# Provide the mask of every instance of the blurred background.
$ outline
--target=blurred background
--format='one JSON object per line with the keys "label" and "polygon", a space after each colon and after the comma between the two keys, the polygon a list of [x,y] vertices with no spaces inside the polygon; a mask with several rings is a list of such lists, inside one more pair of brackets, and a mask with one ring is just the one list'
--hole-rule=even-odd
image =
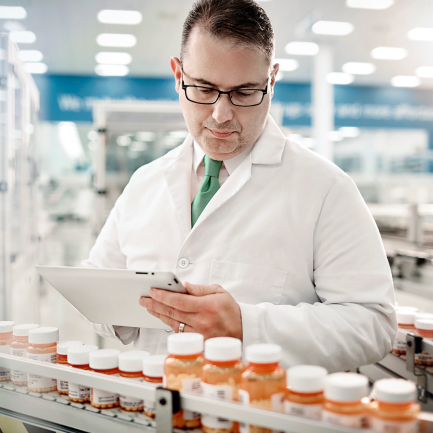
{"label": "blurred background", "polygon": [[[87,256],[112,206],[135,170],[181,144],[187,135],[169,64],[170,57],[179,55],[182,24],[192,4],[192,0],[74,0],[0,0],[0,283],[0,320],[59,326],[62,340],[76,339],[106,347],[128,349],[115,340],[102,341],[80,318],[75,310],[48,284],[42,281],[34,269],[34,264],[78,266]],[[272,20],[276,37],[276,60],[280,66],[271,113],[287,137],[333,161],[353,178],[379,226],[395,281],[397,302],[433,311],[433,93],[433,3],[429,0],[268,0],[259,2]]]}

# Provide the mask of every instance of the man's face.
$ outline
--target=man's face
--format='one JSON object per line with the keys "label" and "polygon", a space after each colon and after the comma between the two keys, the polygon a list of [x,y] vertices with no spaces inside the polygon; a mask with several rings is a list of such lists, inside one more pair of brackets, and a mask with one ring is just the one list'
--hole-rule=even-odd
{"label": "man's face", "polygon": [[187,100],[184,91],[181,87],[181,65],[177,58],[171,58],[171,64],[176,80],[176,89],[180,96],[180,103],[189,131],[197,143],[210,158],[217,160],[227,160],[237,155],[254,143],[264,128],[273,90],[275,75],[279,67],[271,68],[263,54],[256,49],[235,47],[226,41],[219,40],[195,28],[191,33],[186,52],[183,59],[184,85],[192,85],[210,87],[223,91],[228,91],[241,88],[265,89],[268,84],[268,94],[264,96],[263,102],[259,105],[251,107],[244,107],[234,106],[231,102],[228,95],[222,95],[214,105],[200,105]]}

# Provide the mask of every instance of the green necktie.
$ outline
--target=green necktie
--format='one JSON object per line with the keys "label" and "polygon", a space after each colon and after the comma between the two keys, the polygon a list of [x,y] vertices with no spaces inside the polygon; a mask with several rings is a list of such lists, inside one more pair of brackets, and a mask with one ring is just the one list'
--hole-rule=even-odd
{"label": "green necktie", "polygon": [[220,188],[219,179],[219,173],[222,165],[222,161],[218,161],[211,159],[206,155],[204,156],[205,176],[198,192],[191,205],[191,225],[193,228],[204,209],[218,190]]}

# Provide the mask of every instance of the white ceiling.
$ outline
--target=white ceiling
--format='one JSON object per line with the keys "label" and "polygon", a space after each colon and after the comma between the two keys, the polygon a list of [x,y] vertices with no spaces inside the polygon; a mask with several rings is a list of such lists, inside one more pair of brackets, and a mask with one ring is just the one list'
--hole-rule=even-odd
{"label": "white ceiling", "polygon": [[[179,53],[182,24],[192,4],[191,0],[0,0],[1,6],[23,6],[27,12],[27,18],[19,21],[26,29],[35,32],[37,39],[33,44],[21,44],[20,49],[37,49],[44,53],[44,61],[48,66],[48,73],[94,75],[95,55],[100,51],[125,51],[130,53],[133,59],[130,65],[130,76],[169,76],[171,72],[169,65],[170,57]],[[310,82],[313,58],[302,56],[288,56],[284,50],[285,45],[292,40],[301,40],[296,36],[300,21],[311,14],[323,20],[348,21],[356,28],[349,36],[319,36],[309,33],[301,39],[330,44],[334,47],[334,71],[340,71],[343,64],[350,61],[376,63],[377,71],[369,76],[356,76],[354,84],[388,85],[394,75],[414,75],[417,66],[433,66],[433,42],[422,42],[412,41],[407,38],[407,32],[416,27],[433,27],[433,0],[395,0],[395,4],[386,10],[374,10],[352,9],[345,6],[345,0],[272,0],[261,3],[267,12],[274,26],[276,37],[276,57],[297,58],[301,64],[298,70],[285,73],[284,81],[299,82]],[[102,9],[122,9],[139,10],[143,15],[142,23],[134,26],[102,24],[97,21],[97,12]],[[137,45],[132,48],[118,48],[108,49],[95,44],[98,33],[133,33],[137,38]],[[370,55],[371,50],[378,46],[404,47],[410,55],[402,60],[373,60]],[[423,88],[433,88],[433,79],[421,78]],[[0,20],[0,29],[4,27],[5,20]]]}

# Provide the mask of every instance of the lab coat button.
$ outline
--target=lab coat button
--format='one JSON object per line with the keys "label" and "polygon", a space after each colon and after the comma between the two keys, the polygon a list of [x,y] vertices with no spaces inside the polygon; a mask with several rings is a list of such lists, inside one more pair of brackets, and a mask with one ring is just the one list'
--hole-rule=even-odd
{"label": "lab coat button", "polygon": [[187,258],[181,258],[178,263],[179,267],[180,267],[184,269],[188,267],[189,266],[189,262]]}

